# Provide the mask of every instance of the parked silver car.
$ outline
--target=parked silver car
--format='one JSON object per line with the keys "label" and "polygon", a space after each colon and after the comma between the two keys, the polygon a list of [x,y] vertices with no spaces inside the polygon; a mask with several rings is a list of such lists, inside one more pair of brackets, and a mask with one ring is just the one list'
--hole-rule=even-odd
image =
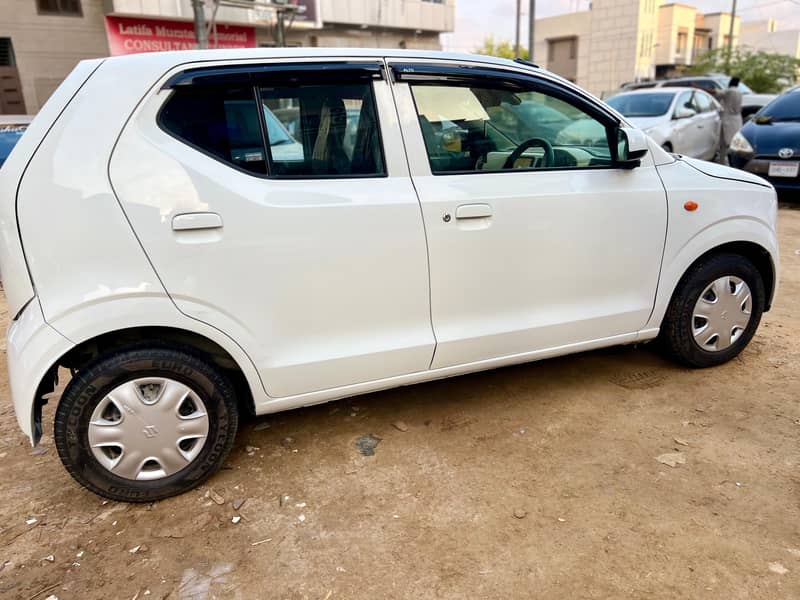
{"label": "parked silver car", "polygon": [[[687,87],[704,90],[712,95],[716,96],[728,87],[731,77],[723,74],[712,74],[705,76],[694,76],[663,80],[627,83],[622,86],[622,91],[631,91],[639,89],[646,89],[666,87]],[[741,110],[742,118],[746,120],[767,104],[776,98],[777,94],[770,94],[756,93],[741,80],[737,86],[742,95],[742,106]]]}
{"label": "parked silver car", "polygon": [[705,160],[712,160],[717,156],[721,126],[718,102],[710,95],[702,90],[689,88],[656,88],[636,90],[619,94],[608,100],[608,104],[628,118],[630,122],[643,130],[667,151]]}

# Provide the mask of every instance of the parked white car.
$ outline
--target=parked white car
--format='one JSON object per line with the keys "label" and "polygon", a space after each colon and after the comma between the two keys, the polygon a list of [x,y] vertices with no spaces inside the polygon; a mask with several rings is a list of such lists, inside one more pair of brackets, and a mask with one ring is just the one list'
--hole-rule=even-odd
{"label": "parked white car", "polygon": [[[669,87],[686,87],[703,90],[716,97],[728,87],[731,77],[723,74],[711,74],[704,76],[690,76],[671,79],[629,83],[622,86],[623,91],[629,91],[637,89]],[[740,81],[737,88],[742,93],[742,106],[741,110],[742,118],[746,120],[778,96],[774,94],[756,93],[744,83]]]}
{"label": "parked white car", "polygon": [[630,123],[641,129],[667,151],[705,160],[712,160],[718,155],[721,127],[720,106],[714,98],[702,90],[687,88],[665,88],[645,89],[622,93],[609,99],[608,104],[624,115]]}
{"label": "parked white car", "polygon": [[[302,48],[153,53],[81,62],[47,102],[0,171],[0,262],[11,321],[7,346],[11,392],[19,424],[35,445],[42,434],[42,409],[55,389],[60,366],[73,372],[54,412],[54,439],[60,458],[75,480],[98,494],[119,500],[152,501],[196,487],[220,467],[233,443],[241,410],[261,415],[372,391],[606,346],[644,342],[659,336],[668,354],[687,366],[706,367],[730,360],[747,345],[776,292],[776,192],[756,175],[667,153],[614,110],[562,78],[530,65],[487,57],[418,51],[315,49]],[[561,114],[535,137],[493,124],[522,103],[540,103]],[[289,131],[293,150],[288,156],[272,149]],[[269,127],[265,106],[285,127]],[[517,117],[539,113],[528,106]]]}

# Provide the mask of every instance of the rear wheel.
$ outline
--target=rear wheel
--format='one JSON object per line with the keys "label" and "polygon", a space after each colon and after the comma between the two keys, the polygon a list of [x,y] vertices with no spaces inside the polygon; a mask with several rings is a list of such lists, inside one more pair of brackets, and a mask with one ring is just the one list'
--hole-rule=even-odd
{"label": "rear wheel", "polygon": [[238,423],[236,400],[231,383],[218,369],[204,360],[183,350],[155,347],[141,347],[113,353],[98,359],[79,372],[66,388],[56,411],[54,437],[60,458],[71,475],[82,485],[96,493],[115,500],[141,502],[157,500],[184,492],[202,483],[221,466],[233,443]]}
{"label": "rear wheel", "polygon": [[708,258],[695,265],[684,277],[675,292],[662,324],[660,337],[669,355],[681,363],[694,367],[708,367],[724,363],[738,355],[751,339],[759,325],[765,302],[764,284],[756,267],[747,258],[734,254],[720,254]]}
{"label": "rear wheel", "polygon": [[671,143],[667,142],[661,145],[662,149],[669,153],[673,153],[673,149]]}

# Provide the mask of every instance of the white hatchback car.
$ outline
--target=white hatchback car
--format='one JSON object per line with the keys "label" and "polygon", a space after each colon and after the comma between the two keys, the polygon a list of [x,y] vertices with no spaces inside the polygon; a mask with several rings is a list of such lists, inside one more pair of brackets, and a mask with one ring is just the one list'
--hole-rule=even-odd
{"label": "white hatchback car", "polygon": [[608,104],[626,117],[629,122],[642,130],[667,151],[705,160],[712,160],[718,155],[721,130],[720,104],[710,95],[700,89],[663,87],[621,93],[609,99]]}
{"label": "white hatchback car", "polygon": [[292,49],[145,54],[82,62],[55,92],[0,171],[0,261],[9,308],[8,361],[14,407],[22,429],[36,444],[41,436],[42,409],[54,391],[60,366],[73,373],[54,414],[54,439],[62,462],[78,482],[97,493],[118,500],[151,501],[198,485],[219,467],[233,444],[240,411],[265,414],[396,386],[596,348],[660,338],[670,355],[685,364],[703,368],[730,360],[748,343],[772,301],[777,281],[776,194],[766,181],[744,172],[670,155],[600,101],[570,83],[532,65],[485,57],[414,51]]}

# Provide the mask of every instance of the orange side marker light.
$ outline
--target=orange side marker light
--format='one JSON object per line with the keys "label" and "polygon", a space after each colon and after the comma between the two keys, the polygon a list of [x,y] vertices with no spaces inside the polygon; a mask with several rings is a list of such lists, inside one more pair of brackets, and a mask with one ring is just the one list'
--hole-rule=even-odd
{"label": "orange side marker light", "polygon": [[691,212],[696,210],[699,206],[697,202],[692,201],[688,201],[684,203],[684,207],[687,211]]}

